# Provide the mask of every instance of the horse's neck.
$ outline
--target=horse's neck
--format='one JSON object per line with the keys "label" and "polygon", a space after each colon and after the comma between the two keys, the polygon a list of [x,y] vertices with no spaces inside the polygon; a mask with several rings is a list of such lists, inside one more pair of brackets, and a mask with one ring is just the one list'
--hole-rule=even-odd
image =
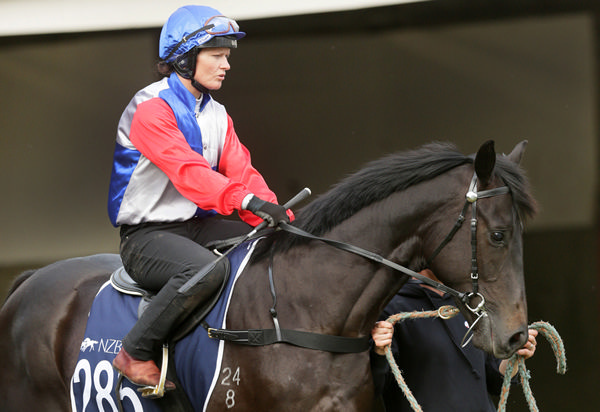
{"label": "horse's neck", "polygon": [[[435,212],[439,207],[438,201],[431,201],[425,190],[408,190],[391,196],[379,205],[373,207],[373,216],[362,220],[363,226],[353,233],[363,233],[362,237],[356,237],[350,242],[363,244],[365,249],[375,252],[387,259],[404,266],[408,267],[422,256],[423,234],[427,232]],[[352,279],[347,279],[344,285],[355,284],[357,297],[348,310],[343,329],[347,332],[358,331],[363,334],[368,332],[386,304],[406,281],[409,277],[385,266],[371,263],[366,270],[352,274]],[[348,224],[354,224],[358,226],[358,222],[349,221]],[[389,211],[395,209],[395,214]]]}

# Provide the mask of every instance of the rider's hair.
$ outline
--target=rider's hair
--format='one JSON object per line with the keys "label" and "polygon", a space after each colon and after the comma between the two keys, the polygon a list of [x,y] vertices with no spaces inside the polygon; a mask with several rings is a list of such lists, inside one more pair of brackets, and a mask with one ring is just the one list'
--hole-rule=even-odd
{"label": "rider's hair", "polygon": [[164,60],[160,60],[156,65],[156,70],[160,76],[164,77],[168,77],[174,70],[174,66],[172,62],[170,63],[165,62]]}

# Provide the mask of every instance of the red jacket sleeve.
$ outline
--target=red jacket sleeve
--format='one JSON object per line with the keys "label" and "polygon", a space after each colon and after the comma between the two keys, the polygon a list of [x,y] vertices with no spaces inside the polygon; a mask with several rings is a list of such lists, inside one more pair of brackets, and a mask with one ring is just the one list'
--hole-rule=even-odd
{"label": "red jacket sleeve", "polygon": [[170,107],[165,101],[159,98],[154,98],[142,103],[138,107],[133,119],[129,138],[139,151],[166,174],[179,192],[185,197],[201,208],[206,210],[215,209],[219,214],[228,215],[241,208],[241,203],[244,197],[252,191],[244,183],[249,183],[251,187],[258,187],[262,184],[254,182],[260,179],[245,169],[249,170],[249,155],[243,155],[243,151],[233,143],[223,151],[233,150],[232,154],[227,154],[227,158],[233,161],[239,159],[248,165],[231,168],[236,172],[230,176],[212,170],[205,158],[191,148],[178,128],[175,116]]}

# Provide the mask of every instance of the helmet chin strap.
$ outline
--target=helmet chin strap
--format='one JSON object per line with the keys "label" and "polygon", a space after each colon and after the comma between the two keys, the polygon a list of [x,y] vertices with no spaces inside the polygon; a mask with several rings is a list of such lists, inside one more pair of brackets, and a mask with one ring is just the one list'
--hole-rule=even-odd
{"label": "helmet chin strap", "polygon": [[200,83],[194,79],[195,71],[195,66],[193,70],[187,69],[183,69],[177,65],[175,65],[174,68],[177,73],[183,78],[191,81],[191,85],[197,90],[203,94],[208,94],[209,90],[204,86]]}

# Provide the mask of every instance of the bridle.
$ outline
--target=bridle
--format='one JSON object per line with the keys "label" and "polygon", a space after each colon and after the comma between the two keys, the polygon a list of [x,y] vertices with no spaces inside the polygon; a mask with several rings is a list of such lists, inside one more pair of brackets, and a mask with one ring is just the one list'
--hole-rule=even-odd
{"label": "bridle", "polygon": [[[487,316],[485,309],[485,298],[479,291],[479,277],[477,257],[477,199],[487,198],[509,193],[509,189],[506,185],[478,192],[477,189],[477,176],[474,172],[466,197],[465,203],[461,212],[454,226],[438,247],[432,254],[427,261],[428,268],[431,263],[440,252],[451,240],[456,233],[460,228],[465,220],[467,211],[471,206],[471,220],[470,224],[471,234],[471,274],[472,292],[468,293],[462,293],[454,291],[449,293],[459,298],[465,306],[476,318],[474,322],[472,322],[461,343],[463,347],[469,343],[473,336],[471,333],[475,326],[482,318]],[[479,296],[479,302],[474,308],[472,305],[472,299]]]}
{"label": "bridle", "polygon": [[[485,299],[479,291],[479,278],[477,258],[477,199],[487,198],[509,193],[509,187],[503,186],[478,192],[477,189],[477,176],[475,173],[472,178],[463,208],[454,226],[441,243],[432,254],[426,262],[429,267],[431,263],[446,245],[450,242],[465,220],[466,213],[471,205],[471,220],[470,224],[471,234],[471,274],[472,292],[465,294],[452,294],[460,298],[468,309],[474,314],[477,315],[484,310]],[[471,305],[471,300],[475,297],[480,297],[480,302],[474,309]]]}

